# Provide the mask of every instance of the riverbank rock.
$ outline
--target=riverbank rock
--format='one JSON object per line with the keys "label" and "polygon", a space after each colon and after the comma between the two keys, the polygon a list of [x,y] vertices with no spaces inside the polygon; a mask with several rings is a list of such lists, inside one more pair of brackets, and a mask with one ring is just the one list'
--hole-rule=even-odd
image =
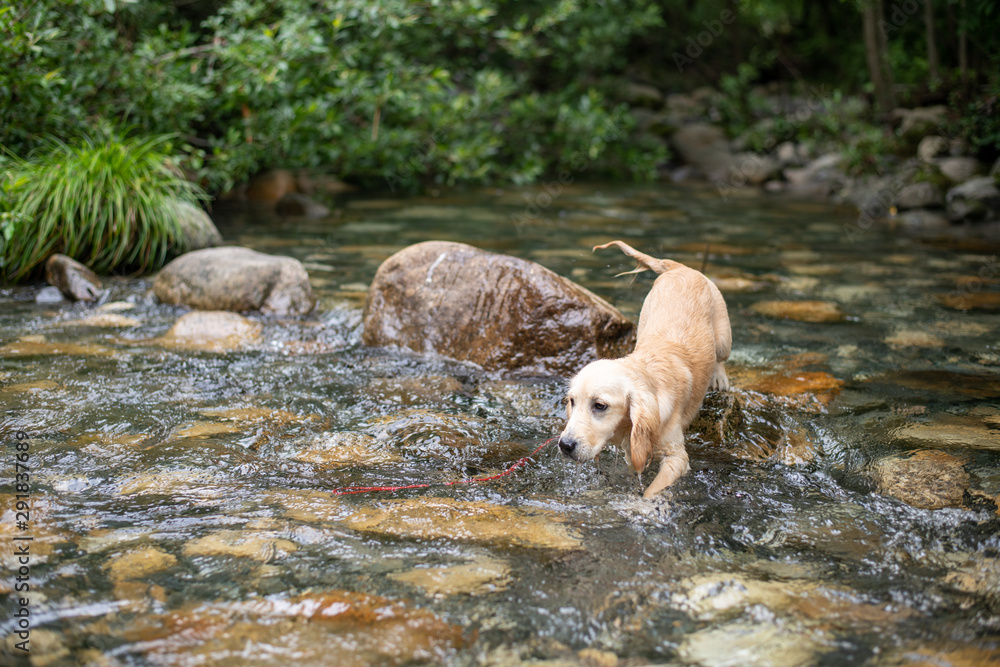
{"label": "riverbank rock", "polygon": [[295,176],[289,170],[277,169],[263,172],[250,180],[246,189],[246,196],[248,200],[269,203],[275,203],[282,199],[286,194],[296,192],[297,188]]}
{"label": "riverbank rock", "polygon": [[947,209],[949,218],[953,221],[974,220],[988,221],[997,219],[1000,215],[1000,190],[992,177],[980,177],[968,181],[948,191],[946,198]]}
{"label": "riverbank rock", "polygon": [[938,212],[931,211],[920,209],[916,209],[901,212],[895,219],[894,222],[908,229],[915,230],[939,230],[948,228],[950,225],[948,218]]}
{"label": "riverbank rock", "polygon": [[843,160],[841,153],[829,153],[818,157],[801,168],[785,168],[783,174],[788,183],[788,189],[791,194],[801,197],[828,197],[835,190],[845,184],[846,178],[840,166]]}
{"label": "riverbank rock", "polygon": [[899,108],[892,111],[892,118],[900,124],[897,134],[902,140],[917,144],[927,135],[938,131],[943,127],[947,119],[947,107],[943,105],[911,109]]}
{"label": "riverbank rock", "polygon": [[219,353],[241,349],[259,342],[262,326],[237,314],[225,311],[194,311],[179,318],[163,337],[155,340],[163,346],[168,347]]}
{"label": "riverbank rock", "polygon": [[962,506],[964,493],[969,489],[970,478],[964,467],[964,459],[943,451],[921,450],[885,458],[875,463],[871,468],[870,475],[879,493],[891,496],[919,509],[934,509]]}
{"label": "riverbank rock", "polygon": [[982,172],[982,166],[976,158],[959,156],[960,157],[952,157],[942,158],[937,161],[938,168],[943,176],[953,183],[963,183],[971,179]]}
{"label": "riverbank rock", "polygon": [[68,299],[72,301],[93,301],[100,297],[103,290],[102,283],[98,277],[91,269],[67,256],[60,254],[54,254],[46,260],[45,271],[46,282],[57,288]]}
{"label": "riverbank rock", "polygon": [[257,311],[278,316],[306,314],[312,310],[316,302],[307,273],[301,263],[294,258],[274,256],[239,247],[222,247],[205,249],[187,253],[169,263],[157,276],[152,290],[161,302],[206,310]]}
{"label": "riverbank rock", "polygon": [[294,193],[287,193],[276,203],[276,211],[279,215],[286,216],[294,216],[312,218],[322,218],[327,216],[330,212],[328,208],[304,194]]}
{"label": "riverbank rock", "polygon": [[693,123],[682,127],[671,137],[671,144],[685,163],[695,167],[711,181],[722,181],[727,179],[735,159],[723,130],[716,126],[704,123]]}
{"label": "riverbank rock", "polygon": [[944,194],[940,188],[928,182],[919,182],[906,185],[896,194],[896,202],[899,209],[904,210],[943,206],[945,201]]}
{"label": "riverbank rock", "polygon": [[607,302],[585,289],[539,265],[522,259],[486,252],[464,244],[434,241],[417,244],[394,254],[381,265],[370,288],[364,315],[364,344],[371,346],[398,346],[479,364],[488,370],[514,370],[525,373],[569,375],[596,358],[622,356],[630,352],[634,341],[634,325]]}
{"label": "riverbank rock", "polygon": [[935,158],[944,155],[948,152],[949,146],[948,141],[943,137],[936,135],[929,135],[921,139],[917,148],[917,156],[921,161],[929,163]]}
{"label": "riverbank rock", "polygon": [[223,242],[221,234],[208,214],[198,206],[185,202],[177,202],[178,220],[183,238],[183,246],[190,251],[217,246]]}

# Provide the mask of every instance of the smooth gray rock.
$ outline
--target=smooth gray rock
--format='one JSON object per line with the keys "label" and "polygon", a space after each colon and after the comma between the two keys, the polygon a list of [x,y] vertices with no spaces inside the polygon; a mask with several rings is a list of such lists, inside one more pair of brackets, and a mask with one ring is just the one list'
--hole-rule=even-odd
{"label": "smooth gray rock", "polygon": [[938,160],[937,163],[939,169],[944,176],[953,183],[964,183],[978,174],[982,174],[982,164],[974,158],[970,157],[946,157]]}
{"label": "smooth gray rock", "polygon": [[940,188],[928,182],[918,182],[906,185],[897,193],[896,202],[899,209],[903,210],[933,207],[940,207],[944,205],[944,193]]}
{"label": "smooth gray rock", "polygon": [[199,207],[185,202],[179,202],[177,206],[180,226],[183,234],[183,247],[189,251],[202,249],[217,246],[223,242],[221,234],[208,214]]}
{"label": "smooth gray rock", "polygon": [[992,177],[987,176],[973,179],[951,189],[946,196],[947,209],[949,218],[953,221],[973,220],[988,221],[1000,218],[1000,190]]}
{"label": "smooth gray rock", "polygon": [[159,274],[154,283],[154,294],[164,303],[183,305],[202,310],[255,311],[276,315],[301,315],[311,311],[316,302],[306,271],[300,262],[293,258],[269,255],[240,247],[221,247],[199,250],[185,254],[169,263]]}
{"label": "smooth gray rock", "polygon": [[671,140],[672,145],[684,162],[697,168],[711,181],[723,181],[727,179],[734,162],[734,157],[724,132],[721,128],[705,123],[694,123],[682,127],[674,134]]}
{"label": "smooth gray rock", "polygon": [[936,135],[930,135],[924,137],[919,143],[917,149],[917,155],[920,160],[924,162],[929,162],[936,158],[944,155],[948,152],[949,146],[948,141],[943,137]]}

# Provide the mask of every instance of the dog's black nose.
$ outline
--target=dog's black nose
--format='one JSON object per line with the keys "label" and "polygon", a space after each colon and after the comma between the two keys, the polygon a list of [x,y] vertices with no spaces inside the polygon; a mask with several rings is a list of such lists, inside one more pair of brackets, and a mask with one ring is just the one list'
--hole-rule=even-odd
{"label": "dog's black nose", "polygon": [[569,455],[576,449],[577,445],[577,441],[567,438],[561,438],[558,443],[560,449],[565,455]]}

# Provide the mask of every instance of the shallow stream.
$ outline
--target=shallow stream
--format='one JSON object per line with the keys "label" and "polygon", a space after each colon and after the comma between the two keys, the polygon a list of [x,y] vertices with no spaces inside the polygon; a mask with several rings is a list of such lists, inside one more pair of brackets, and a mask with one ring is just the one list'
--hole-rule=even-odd
{"label": "shallow stream", "polygon": [[[0,390],[2,450],[0,629],[4,664],[29,664],[18,649],[15,537],[30,536],[31,665],[152,665],[563,664],[606,665],[978,665],[1000,662],[1000,319],[978,295],[1000,291],[1000,238],[982,234],[920,235],[882,225],[850,237],[844,229],[855,217],[831,206],[671,186],[564,188],[553,201],[544,189],[484,190],[405,198],[348,197],[330,218],[305,222],[258,210],[220,209],[214,214],[227,242],[302,260],[320,300],[316,314],[302,319],[262,319],[262,339],[245,350],[223,354],[173,349],[156,341],[185,310],[156,303],[148,279],[113,278],[102,306],[35,303],[39,287],[0,289]],[[381,261],[407,245],[429,239],[455,240],[533,260],[584,285],[635,319],[652,278],[614,275],[633,267],[621,254],[589,248],[615,238],[700,268],[709,242],[707,274],[717,280],[728,302],[735,336],[730,371],[741,418],[725,417],[733,398],[710,396],[701,428],[689,437],[692,471],[659,500],[644,502],[622,456],[604,456],[598,466],[569,463],[550,445],[517,472],[493,482],[334,497],[338,487],[439,483],[500,473],[561,430],[564,378],[506,377],[452,361],[360,345],[364,293]],[[14,488],[18,430],[27,435],[31,509],[28,524],[19,528]],[[786,318],[785,301],[817,301],[820,323]]]}

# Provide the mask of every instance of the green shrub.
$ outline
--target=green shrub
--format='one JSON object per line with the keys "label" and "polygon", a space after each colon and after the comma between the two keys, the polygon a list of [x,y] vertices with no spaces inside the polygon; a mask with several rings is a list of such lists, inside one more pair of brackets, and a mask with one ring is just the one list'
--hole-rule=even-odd
{"label": "green shrub", "polygon": [[179,223],[178,202],[197,203],[204,196],[197,186],[187,181],[171,162],[169,136],[146,138],[123,138],[111,136],[101,142],[88,137],[71,145],[54,138],[46,139],[46,149],[25,159],[13,158],[2,164],[3,186],[0,200],[0,282],[15,282],[31,276],[52,253],[62,253],[79,260],[100,274],[115,271],[144,272],[161,266],[171,254],[185,250]]}

